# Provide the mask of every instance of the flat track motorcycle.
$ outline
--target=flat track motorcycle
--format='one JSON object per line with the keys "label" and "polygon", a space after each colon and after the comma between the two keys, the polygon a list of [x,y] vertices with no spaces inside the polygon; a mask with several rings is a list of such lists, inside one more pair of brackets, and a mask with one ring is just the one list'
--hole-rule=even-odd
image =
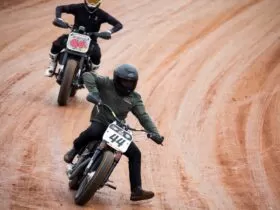
{"label": "flat track motorcycle", "polygon": [[102,140],[89,143],[80,153],[80,154],[74,163],[67,165],[67,173],[69,180],[69,188],[73,190],[77,190],[74,197],[75,203],[78,205],[85,205],[94,195],[97,190],[105,186],[115,189],[117,188],[110,183],[109,178],[111,174],[121,158],[123,153],[125,153],[131,143],[132,143],[133,139],[132,131],[138,131],[147,133],[147,138],[153,138],[154,133],[150,133],[145,130],[140,130],[132,128],[128,125],[119,120],[113,110],[107,104],[99,104],[96,98],[89,93],[86,99],[98,106],[102,106],[107,109],[115,117],[115,121],[109,124],[103,136]]}
{"label": "flat track motorcycle", "polygon": [[58,54],[57,61],[58,65],[56,65],[54,73],[57,82],[60,86],[57,101],[60,106],[63,106],[67,104],[69,97],[74,97],[78,89],[83,88],[82,74],[87,71],[92,70],[92,64],[89,53],[92,46],[91,43],[91,36],[95,36],[97,38],[108,39],[112,38],[109,32],[86,32],[84,26],[74,27],[59,19],[55,19],[53,22],[54,25],[61,28],[70,29],[71,33],[69,34],[65,49],[64,49]]}

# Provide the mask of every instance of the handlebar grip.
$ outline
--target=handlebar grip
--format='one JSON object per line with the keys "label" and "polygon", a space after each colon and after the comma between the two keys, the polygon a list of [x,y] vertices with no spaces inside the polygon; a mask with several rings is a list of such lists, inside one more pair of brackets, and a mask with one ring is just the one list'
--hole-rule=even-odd
{"label": "handlebar grip", "polygon": [[97,37],[98,36],[98,32],[89,32],[88,35],[91,36],[96,36]]}
{"label": "handlebar grip", "polygon": [[147,136],[148,138],[152,139],[156,137],[157,140],[163,141],[164,139],[164,137],[162,136],[158,136],[158,134],[150,133],[148,133]]}
{"label": "handlebar grip", "polygon": [[93,103],[97,105],[101,105],[101,99],[95,95],[91,93],[89,93],[86,98],[88,101]]}
{"label": "handlebar grip", "polygon": [[97,37],[108,40],[111,39],[111,33],[110,33],[106,31],[104,32],[100,32],[96,34]]}
{"label": "handlebar grip", "polygon": [[53,21],[53,25],[54,25],[61,28],[70,28],[70,25],[66,22],[58,18],[55,18]]}

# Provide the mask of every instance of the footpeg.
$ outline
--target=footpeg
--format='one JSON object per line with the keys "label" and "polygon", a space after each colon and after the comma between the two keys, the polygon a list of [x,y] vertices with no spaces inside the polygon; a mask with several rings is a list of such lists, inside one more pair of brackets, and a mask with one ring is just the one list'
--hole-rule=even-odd
{"label": "footpeg", "polygon": [[115,190],[117,189],[117,187],[108,183],[106,183],[105,186],[109,187]]}
{"label": "footpeg", "polygon": [[67,164],[66,169],[66,173],[69,178],[73,170],[73,164]]}

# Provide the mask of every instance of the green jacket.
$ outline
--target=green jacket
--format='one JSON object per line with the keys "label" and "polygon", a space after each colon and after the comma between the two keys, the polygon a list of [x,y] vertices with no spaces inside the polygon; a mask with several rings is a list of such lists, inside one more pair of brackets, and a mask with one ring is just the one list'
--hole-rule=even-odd
{"label": "green jacket", "polygon": [[[108,77],[103,77],[91,72],[85,72],[83,76],[84,83],[89,92],[98,93],[103,103],[109,105],[116,114],[119,119],[124,120],[126,119],[127,115],[130,111],[136,116],[140,123],[147,131],[152,132],[159,134],[157,129],[150,117],[145,110],[145,107],[142,100],[140,95],[134,91],[128,96],[124,97],[118,95],[113,84],[113,80]],[[110,112],[105,108],[101,106],[99,109],[99,112],[97,112],[97,107],[95,106],[92,111],[91,116],[91,121],[96,121],[107,125],[109,121],[110,124],[114,119]]]}

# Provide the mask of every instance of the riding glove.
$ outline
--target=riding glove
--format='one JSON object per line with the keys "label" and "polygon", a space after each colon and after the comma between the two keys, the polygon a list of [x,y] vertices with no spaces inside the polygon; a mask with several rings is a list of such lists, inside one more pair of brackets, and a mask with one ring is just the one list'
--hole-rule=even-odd
{"label": "riding glove", "polygon": [[162,143],[164,139],[164,137],[159,135],[160,134],[150,133],[146,135],[148,136],[147,137],[151,139],[156,143],[158,144],[162,144]]}
{"label": "riding glove", "polygon": [[87,96],[87,100],[95,104],[95,105],[99,105],[102,104],[102,101],[100,97],[98,92],[89,92],[89,94]]}

